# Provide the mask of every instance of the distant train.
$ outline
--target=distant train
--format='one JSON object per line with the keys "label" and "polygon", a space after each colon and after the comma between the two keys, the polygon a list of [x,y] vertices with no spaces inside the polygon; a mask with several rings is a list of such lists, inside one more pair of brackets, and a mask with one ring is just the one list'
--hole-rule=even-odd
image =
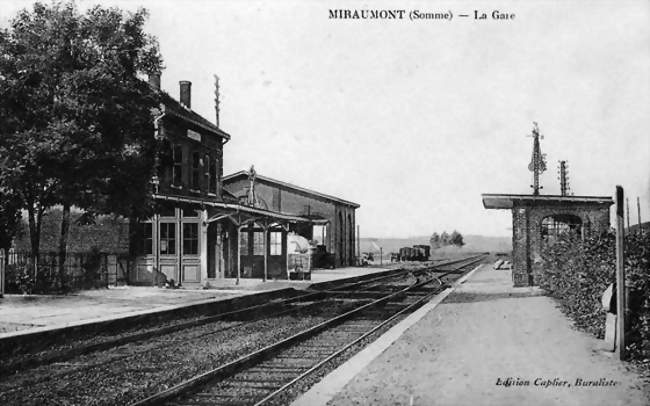
{"label": "distant train", "polygon": [[399,249],[399,253],[391,253],[391,261],[428,261],[430,256],[430,245],[415,245],[412,247],[403,247]]}

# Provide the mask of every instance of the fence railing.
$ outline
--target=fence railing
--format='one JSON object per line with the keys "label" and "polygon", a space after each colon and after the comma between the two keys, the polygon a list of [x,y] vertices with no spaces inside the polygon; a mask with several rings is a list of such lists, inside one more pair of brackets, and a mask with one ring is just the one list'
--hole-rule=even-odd
{"label": "fence railing", "polygon": [[5,292],[10,293],[55,293],[83,289],[99,288],[123,284],[127,283],[128,271],[131,264],[130,258],[123,254],[116,254],[96,252],[68,253],[65,261],[61,270],[58,253],[52,252],[40,253],[35,267],[29,252],[11,250],[6,253],[2,253],[2,265],[5,277]]}
{"label": "fence railing", "polygon": [[4,249],[0,249],[0,298],[2,298],[5,292],[5,280],[6,276],[5,269],[5,251]]}

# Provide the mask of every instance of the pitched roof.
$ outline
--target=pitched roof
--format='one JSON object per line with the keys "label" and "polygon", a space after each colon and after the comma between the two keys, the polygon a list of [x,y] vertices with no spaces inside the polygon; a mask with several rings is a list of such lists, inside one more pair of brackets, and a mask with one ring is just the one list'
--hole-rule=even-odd
{"label": "pitched roof", "polygon": [[[354,207],[355,208],[360,208],[359,204],[336,197],[288,183],[271,178],[263,176],[258,173],[255,179],[278,185],[304,193],[322,198],[323,199]],[[223,177],[223,182],[226,183],[240,177],[248,177],[249,175],[248,171],[243,170]]]}
{"label": "pitched roof", "polygon": [[214,124],[189,108],[188,108],[172,97],[167,93],[161,90],[160,92],[165,109],[165,113],[178,117],[220,137],[228,140],[232,137]]}

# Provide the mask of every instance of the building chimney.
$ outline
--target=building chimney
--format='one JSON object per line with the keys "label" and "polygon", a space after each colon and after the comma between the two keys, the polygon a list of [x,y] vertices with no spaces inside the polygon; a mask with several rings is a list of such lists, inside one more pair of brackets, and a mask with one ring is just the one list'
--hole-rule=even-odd
{"label": "building chimney", "polygon": [[181,81],[179,82],[180,86],[180,102],[188,108],[191,108],[191,82],[189,81]]}
{"label": "building chimney", "polygon": [[149,75],[148,80],[149,85],[158,90],[160,90],[161,84],[161,77],[160,73],[153,73]]}

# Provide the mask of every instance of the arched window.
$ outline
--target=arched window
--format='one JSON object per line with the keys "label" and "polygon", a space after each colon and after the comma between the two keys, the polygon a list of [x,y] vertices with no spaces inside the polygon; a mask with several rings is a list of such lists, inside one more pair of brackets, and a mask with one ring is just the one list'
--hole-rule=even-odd
{"label": "arched window", "polygon": [[543,218],[541,224],[541,233],[542,241],[547,244],[553,244],[560,235],[572,232],[581,235],[582,231],[582,221],[577,215],[553,215]]}

